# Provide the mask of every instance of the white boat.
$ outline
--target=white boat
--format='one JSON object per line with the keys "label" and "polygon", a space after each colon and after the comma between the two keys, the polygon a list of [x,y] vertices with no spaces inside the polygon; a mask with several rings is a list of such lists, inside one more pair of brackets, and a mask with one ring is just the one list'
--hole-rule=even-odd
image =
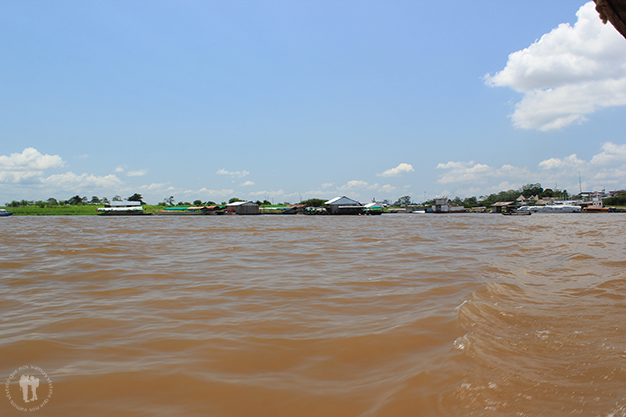
{"label": "white boat", "polygon": [[114,216],[127,215],[148,215],[152,213],[145,213],[142,206],[141,202],[126,201],[124,202],[113,202],[107,205],[103,208],[97,208],[98,215]]}
{"label": "white boat", "polygon": [[98,215],[145,215],[150,213],[144,213],[142,207],[107,207],[103,208],[97,208]]}
{"label": "white boat", "polygon": [[581,213],[582,211],[581,206],[575,205],[574,202],[568,201],[556,201],[553,203],[542,206],[523,206],[517,209],[517,211],[528,211],[534,213]]}

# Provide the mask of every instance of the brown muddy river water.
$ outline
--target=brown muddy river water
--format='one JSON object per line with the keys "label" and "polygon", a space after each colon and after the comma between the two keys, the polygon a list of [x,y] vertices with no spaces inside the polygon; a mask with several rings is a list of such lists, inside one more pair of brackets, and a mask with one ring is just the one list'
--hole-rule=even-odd
{"label": "brown muddy river water", "polygon": [[[29,415],[74,416],[364,417],[369,416],[626,416],[626,214],[610,214],[537,214],[530,216],[473,215],[293,216],[219,216],[114,218],[88,217],[9,217],[0,220],[0,416],[27,415],[29,407],[40,406]],[[38,376],[38,387],[20,375]]]}

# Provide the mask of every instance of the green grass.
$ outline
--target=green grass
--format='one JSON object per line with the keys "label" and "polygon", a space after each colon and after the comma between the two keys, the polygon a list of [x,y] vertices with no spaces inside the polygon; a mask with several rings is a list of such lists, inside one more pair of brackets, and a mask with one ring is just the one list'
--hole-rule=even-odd
{"label": "green grass", "polygon": [[[63,205],[61,206],[53,206],[41,207],[37,206],[15,207],[2,207],[6,210],[20,216],[51,215],[97,215],[97,208],[104,207],[103,205]],[[159,206],[153,205],[144,205],[143,207],[145,212],[152,212],[160,208]]]}

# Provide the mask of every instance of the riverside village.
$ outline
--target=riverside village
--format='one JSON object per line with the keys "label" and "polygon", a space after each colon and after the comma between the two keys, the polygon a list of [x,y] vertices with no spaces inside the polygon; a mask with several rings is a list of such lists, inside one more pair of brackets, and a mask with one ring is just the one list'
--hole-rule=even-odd
{"label": "riverside village", "polygon": [[571,197],[568,192],[541,188],[541,184],[528,184],[518,190],[510,190],[478,198],[472,197],[462,200],[458,197],[451,199],[443,195],[419,204],[412,202],[410,196],[404,196],[392,203],[388,200],[378,201],[373,197],[370,202],[363,203],[347,196],[338,196],[329,200],[313,198],[294,204],[284,203],[275,205],[268,201],[247,201],[236,198],[220,204],[196,200],[192,203],[182,201],[175,204],[173,196],[156,205],[147,205],[139,193],[124,199],[116,195],[110,202],[107,198],[100,199],[95,196],[90,200],[85,197],[75,196],[66,201],[59,201],[53,198],[43,201],[13,201],[0,210],[0,217],[7,217],[13,215],[39,215],[96,214],[102,216],[138,216],[153,215],[166,216],[231,215],[372,215],[405,213],[430,214],[492,213],[506,215],[527,215],[545,213],[605,213],[626,212],[626,190],[581,192]]}

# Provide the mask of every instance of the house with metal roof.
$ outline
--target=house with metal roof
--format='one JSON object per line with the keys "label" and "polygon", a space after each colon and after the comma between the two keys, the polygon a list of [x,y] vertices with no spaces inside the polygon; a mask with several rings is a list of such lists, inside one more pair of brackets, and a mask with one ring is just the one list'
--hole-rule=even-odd
{"label": "house with metal roof", "polygon": [[494,204],[491,206],[492,210],[492,213],[501,213],[509,209],[509,207],[513,207],[515,206],[515,202],[510,201],[508,202],[498,202]]}
{"label": "house with metal roof", "polygon": [[251,202],[243,201],[239,201],[231,203],[226,205],[226,210],[228,213],[235,214],[247,215],[260,214],[259,205],[255,203]]}
{"label": "house with metal roof", "polygon": [[340,215],[350,215],[361,214],[364,208],[361,203],[355,200],[349,198],[345,196],[342,196],[329,200],[324,203],[329,214]]}

